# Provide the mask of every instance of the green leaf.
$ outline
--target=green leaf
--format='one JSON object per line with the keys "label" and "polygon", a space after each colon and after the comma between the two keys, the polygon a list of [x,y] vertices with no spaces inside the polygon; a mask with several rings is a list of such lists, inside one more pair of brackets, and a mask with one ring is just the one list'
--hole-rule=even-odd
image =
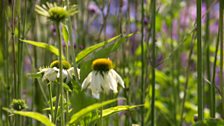
{"label": "green leaf", "polygon": [[224,120],[218,119],[214,119],[210,118],[212,119],[206,119],[202,121],[198,121],[197,123],[193,124],[193,126],[224,126]]}
{"label": "green leaf", "polygon": [[[47,44],[43,42],[39,42],[28,40],[24,40],[20,39],[20,41],[30,44],[37,47],[43,48],[51,52],[57,56],[59,56],[59,52],[58,48],[57,48],[54,46]],[[62,59],[66,59],[65,58],[62,54]]]}
{"label": "green leaf", "polygon": [[68,29],[66,25],[63,25],[62,30],[63,37],[67,47],[68,44],[69,34]]}
{"label": "green leaf", "polygon": [[156,76],[156,82],[161,85],[165,85],[169,84],[170,79],[169,76],[168,76],[163,72],[159,70],[156,70],[156,74],[155,72]]}
{"label": "green leaf", "polygon": [[97,109],[109,104],[113,103],[119,100],[124,100],[124,98],[116,98],[118,99],[114,99],[102,102],[103,103],[96,103],[92,105],[88,106],[76,113],[72,115],[71,119],[68,124],[69,125],[73,124],[77,121],[82,117],[89,113],[90,112]]}
{"label": "green leaf", "polygon": [[167,108],[162,102],[157,100],[156,102],[155,100],[155,107],[161,111],[162,112],[166,114],[170,114],[168,113],[170,112]]}
{"label": "green leaf", "polygon": [[106,45],[111,42],[112,42],[117,39],[121,37],[120,36],[121,35],[116,36],[106,41],[101,42],[97,44],[93,45],[89,47],[88,47],[79,53],[78,54],[76,58],[76,62],[78,63],[79,62],[88,55],[97,49]]}
{"label": "green leaf", "polygon": [[144,106],[142,105],[123,105],[121,106],[117,106],[106,109],[103,110],[103,114],[102,115],[103,117],[111,115],[111,114],[119,112],[128,110],[133,109],[137,107]]}
{"label": "green leaf", "polygon": [[69,86],[65,83],[63,83],[63,87],[66,91],[71,92],[72,92],[72,91]]}
{"label": "green leaf", "polygon": [[[105,117],[113,114],[116,113],[129,110],[139,107],[143,106],[145,105],[121,105],[119,106],[111,107],[107,109],[104,109],[102,112],[102,117]],[[96,120],[99,119],[100,119],[100,115],[93,117],[93,119],[91,119],[91,122]]]}
{"label": "green leaf", "polygon": [[35,112],[21,111],[11,110],[7,108],[4,108],[2,109],[10,113],[19,115],[27,117],[29,117],[38,121],[39,121],[46,126],[55,126],[46,116],[39,113]]}
{"label": "green leaf", "polygon": [[29,77],[35,78],[39,78],[43,75],[40,73],[27,73],[28,78]]}
{"label": "green leaf", "polygon": [[94,59],[99,58],[103,58],[108,57],[110,53],[115,51],[119,48],[122,43],[126,41],[126,39],[124,38],[120,38],[119,40],[111,44],[106,47],[103,48],[98,51],[96,51],[96,53],[94,55]]}
{"label": "green leaf", "polygon": [[115,51],[119,48],[122,43],[126,42],[127,38],[131,37],[134,34],[128,34],[128,35],[121,38],[119,38],[119,39],[112,43],[110,43],[105,46],[102,47],[104,48],[101,48],[92,52],[91,53],[93,54],[90,59],[89,58],[86,62],[85,60],[85,64],[80,64],[80,68],[83,70],[81,71],[80,72],[81,81],[86,77],[91,70],[92,59],[93,60],[97,58],[105,58],[109,57],[110,53]]}

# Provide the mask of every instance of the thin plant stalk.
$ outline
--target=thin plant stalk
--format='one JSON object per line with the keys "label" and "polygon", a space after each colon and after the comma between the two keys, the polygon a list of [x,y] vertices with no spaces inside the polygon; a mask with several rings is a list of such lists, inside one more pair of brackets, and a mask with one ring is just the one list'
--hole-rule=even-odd
{"label": "thin plant stalk", "polygon": [[197,0],[197,22],[196,20],[197,24],[197,81],[198,87],[197,85],[198,99],[198,118],[199,120],[203,120],[203,88],[202,71],[203,71],[202,66],[203,68],[202,61],[202,52],[201,35],[201,0]]}
{"label": "thin plant stalk", "polygon": [[215,87],[216,87],[215,83],[216,69],[217,58],[218,54],[219,46],[219,34],[220,34],[218,31],[217,41],[216,42],[215,55],[213,67],[212,79],[211,86],[211,96],[210,96],[212,104],[211,102],[211,111],[210,109],[211,113],[211,117],[213,117],[214,119],[215,115],[215,111],[216,112],[215,108],[216,104],[215,101],[216,103],[215,94]]}
{"label": "thin plant stalk", "polygon": [[[1,97],[1,101],[3,101],[3,102],[0,103],[0,107],[3,108],[1,107],[5,105],[7,106],[9,105],[10,95],[8,95],[9,90],[7,89],[12,86],[9,85],[9,76],[8,63],[9,65],[8,56],[8,42],[6,38],[6,35],[7,31],[5,27],[5,23],[7,22],[5,16],[6,18],[5,13],[5,7],[6,3],[3,1],[2,1],[0,6],[3,11],[1,11],[1,17],[2,21],[0,22],[1,28],[1,40],[3,44],[2,51],[3,49],[3,58],[4,58],[3,62],[4,68],[3,66],[4,70],[4,80],[6,87],[9,87],[5,89],[7,90],[2,90],[4,89],[2,83],[1,86],[0,91],[1,91],[0,95],[3,96],[4,96],[4,93],[6,97],[4,102],[3,99],[4,101],[4,99],[5,98]],[[1,120],[0,118],[0,124],[2,125],[6,124],[4,125],[10,125],[6,123],[9,121],[3,121],[2,117]],[[3,113],[3,112],[4,111],[0,110],[0,116],[1,118]],[[9,118],[6,112],[6,120],[10,119]]]}
{"label": "thin plant stalk", "polygon": [[[21,90],[22,80],[23,74],[22,76],[23,70],[23,62],[22,58],[23,52],[23,43],[20,43],[18,39],[15,40],[19,43],[18,44],[17,46],[18,52],[16,56],[17,57],[18,57],[16,64],[17,66],[17,83],[16,81],[17,85],[17,89],[16,96],[17,98],[21,98]],[[21,2],[20,0],[16,0],[15,2],[16,8],[16,13],[18,20],[19,18],[18,23],[18,35],[19,39],[21,37],[22,29],[22,25],[25,26],[25,25],[21,23],[26,23],[21,20],[23,20],[21,16],[21,13],[20,13],[22,9],[21,8]],[[19,116],[17,120],[19,121],[17,123],[16,121],[16,125],[23,125],[23,117],[21,116]],[[24,19],[26,18],[25,16]],[[25,12],[26,14],[26,11]]]}
{"label": "thin plant stalk", "polygon": [[[145,72],[144,74],[145,69],[144,58],[144,0],[142,0],[141,3],[141,65],[142,63],[141,68],[141,104],[144,104],[144,96],[145,98],[144,93],[145,95],[144,91],[145,93],[144,89],[145,85],[144,82],[144,78],[145,74],[144,76]],[[144,105],[141,109],[141,126],[144,126]]]}
{"label": "thin plant stalk", "polygon": [[[74,70],[75,74],[74,72],[76,81],[77,82],[79,83],[79,79],[78,74],[77,67],[76,63],[77,65],[76,60],[76,52],[74,48],[73,49],[73,45],[71,51],[72,49],[72,53],[73,52],[71,57],[73,58],[71,58],[73,62],[72,61]],[[69,33],[74,33],[73,32],[73,27],[72,22],[70,17],[68,20],[68,29]],[[74,42],[73,35],[71,34],[69,36],[69,40],[72,44]],[[70,4],[69,0],[67,0],[66,5],[67,3],[68,8],[69,6],[69,2]],[[76,47],[78,47],[77,43],[76,42]],[[69,53],[68,55],[68,61],[69,59]]]}
{"label": "thin plant stalk", "polygon": [[54,119],[54,114],[53,107],[52,94],[52,88],[51,83],[50,81],[48,85],[49,93],[49,97],[50,95],[49,99],[50,103],[51,115],[52,119]]}
{"label": "thin plant stalk", "polygon": [[[33,93],[31,94],[34,94],[34,98],[33,96],[34,100],[35,98],[34,103],[36,107],[36,110],[37,112],[41,112],[42,111],[41,107],[43,102],[40,100],[42,100],[41,97],[42,96],[41,93],[42,91],[40,86],[38,85],[40,85],[37,78],[34,79]],[[38,54],[37,47],[34,46],[33,49],[33,59],[34,69],[37,70],[38,68]],[[32,32],[35,33],[38,33],[38,27],[39,29],[38,24],[39,24],[38,21],[39,20],[37,17],[36,21],[34,18],[33,22],[37,22],[33,24],[35,24],[35,28],[32,29]],[[41,124],[37,121],[36,120],[36,125],[34,126],[38,126]],[[35,40],[38,39],[38,36],[35,34],[34,37]],[[31,107],[34,108],[34,105]]]}
{"label": "thin plant stalk", "polygon": [[[8,58],[9,56],[8,45],[9,47],[7,39],[8,38],[8,34],[5,34],[8,32],[6,28],[6,24],[7,20],[5,17],[6,17],[5,14],[5,7],[7,4],[7,2],[2,1],[2,19],[1,17],[2,21],[2,30],[1,28],[2,32],[1,31],[2,38],[1,36],[3,44],[4,60],[3,59],[4,63],[4,74],[5,82],[7,87],[5,92],[6,96],[6,104],[4,105],[9,106],[9,102],[11,98],[9,97],[11,96],[10,93],[10,88],[12,87],[9,82],[9,58]],[[8,114],[6,112],[6,120],[9,120]],[[9,121],[6,121],[6,125],[9,125],[8,122]],[[3,87],[2,85],[1,87]]]}
{"label": "thin plant stalk", "polygon": [[[103,126],[103,107],[101,107],[100,110],[100,126]],[[101,102],[102,104],[102,101]]]}
{"label": "thin plant stalk", "polygon": [[[175,67],[176,63],[173,61],[177,61],[175,60],[176,54],[176,53],[172,56],[171,57],[171,64],[170,62],[171,66],[170,68],[171,78],[172,78],[171,81],[173,93],[173,107],[172,111],[173,109],[173,114],[174,124],[177,125],[177,120],[176,115],[177,111],[176,113],[177,107],[177,95],[178,97],[177,91],[177,87],[175,81],[175,69],[176,71]],[[170,31],[171,47],[171,51],[175,50],[174,49],[173,33],[173,24],[171,21]],[[171,11],[170,14],[171,19],[173,19],[173,15]],[[172,7],[173,5],[173,1],[171,5]]]}
{"label": "thin plant stalk", "polygon": [[[19,40],[18,47],[19,52],[18,61],[18,86],[19,94],[18,92],[19,97],[21,97],[20,94],[21,96],[21,92],[23,80],[22,76],[23,78],[23,54],[24,56],[23,52],[24,54],[23,49],[23,42],[20,42]],[[24,39],[26,26],[26,22],[27,8],[27,0],[23,1],[25,2],[24,11],[22,11],[24,15],[22,19],[23,19],[22,22],[22,26],[23,24],[22,29],[22,34],[21,38]]]}
{"label": "thin plant stalk", "polygon": [[14,89],[13,93],[14,92],[13,96],[16,97],[17,88],[16,81],[17,83],[16,79],[17,81],[16,72],[16,58],[15,54],[16,56],[15,52],[16,54],[15,49],[15,37],[14,33],[15,35],[14,30],[15,29],[14,22],[14,17],[15,19],[14,15],[15,17],[14,8],[14,0],[12,0],[12,5],[11,9],[12,13],[12,22],[13,22],[11,26],[12,27],[11,30],[11,36],[12,46],[13,60],[13,91]]}
{"label": "thin plant stalk", "polygon": [[69,103],[68,105],[69,99],[69,91],[66,91],[66,100],[67,104],[66,105],[66,109],[65,122],[68,122],[69,116]]}
{"label": "thin plant stalk", "polygon": [[151,24],[152,28],[152,91],[151,106],[151,126],[154,126],[155,124],[154,120],[155,112],[155,81],[156,77],[155,75],[155,71],[156,61],[155,63],[156,57],[156,28],[155,30],[156,22],[156,0],[152,0],[152,20]]}
{"label": "thin plant stalk", "polygon": [[[210,19],[209,21],[210,14],[209,9],[210,5],[210,1],[208,0],[206,0],[206,10],[207,8],[206,13],[207,11],[206,16],[206,22],[205,37],[206,42],[207,40],[206,45],[206,47],[205,45],[206,49],[206,72],[208,81],[211,81],[210,66],[210,42],[209,38],[210,39],[209,35],[210,33],[209,29]],[[209,96],[212,96],[211,92],[212,92],[211,90],[211,88],[212,90],[211,85],[209,85]],[[212,105],[212,103],[210,100],[209,104],[210,110]],[[211,117],[211,112],[210,115]]]}
{"label": "thin plant stalk", "polygon": [[[103,23],[98,34],[98,41],[100,39],[101,33],[102,33],[104,28],[106,29],[107,20],[108,14],[109,16],[110,6],[111,0],[109,0],[108,2],[108,4],[109,2],[108,7],[106,11],[106,16],[103,12],[103,9],[101,10],[103,15]],[[104,1],[103,2],[104,4]],[[103,8],[103,7],[102,6],[102,8]]]}
{"label": "thin plant stalk", "polygon": [[182,126],[183,121],[184,111],[185,109],[184,108],[187,94],[188,86],[189,79],[190,67],[192,57],[194,45],[194,37],[195,39],[194,35],[195,37],[194,33],[192,36],[192,39],[190,51],[188,57],[188,63],[186,69],[186,80],[184,86],[184,94],[181,106],[181,116],[180,114],[181,117],[180,122],[180,126]]}
{"label": "thin plant stalk", "polygon": [[220,86],[222,98],[221,107],[222,109],[221,114],[221,115],[224,119],[224,97],[223,99],[224,95],[224,91],[223,76],[223,13],[224,10],[223,7],[224,9],[223,5],[224,7],[223,3],[224,4],[223,0],[220,0],[220,4],[218,5],[220,5],[219,10],[219,23],[220,35],[219,33],[220,37],[220,76],[219,74],[220,78]]}
{"label": "thin plant stalk", "polygon": [[59,71],[60,75],[59,80],[59,89],[60,87],[59,92],[60,95],[59,96],[61,95],[61,102],[60,106],[61,114],[61,125],[64,126],[64,107],[63,100],[64,102],[63,90],[63,86],[62,71],[62,45],[61,41],[60,26],[60,22],[58,22],[56,23],[57,29],[56,27],[58,39],[59,53]]}

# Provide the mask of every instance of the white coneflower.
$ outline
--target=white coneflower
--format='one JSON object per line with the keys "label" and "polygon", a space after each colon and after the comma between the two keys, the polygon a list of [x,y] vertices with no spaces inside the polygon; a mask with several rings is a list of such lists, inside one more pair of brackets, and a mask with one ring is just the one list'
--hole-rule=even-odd
{"label": "white coneflower", "polygon": [[66,18],[71,16],[75,14],[76,12],[77,14],[77,10],[75,5],[74,5],[69,8],[66,6],[62,6],[64,7],[59,6],[55,3],[49,3],[47,2],[46,4],[42,5],[42,7],[38,5],[36,5],[35,10],[37,13],[48,18],[53,21],[58,22],[65,20]]}
{"label": "white coneflower", "polygon": [[[57,60],[55,61],[53,61],[50,66],[49,68],[41,68],[39,72],[37,73],[43,73],[42,81],[55,81],[60,77],[59,66],[59,61]],[[74,77],[74,68],[72,67],[71,66],[68,62],[64,60],[65,61],[62,61],[63,68],[62,71],[62,79],[66,82],[70,81],[72,78],[73,75]],[[79,76],[80,69],[77,69],[78,75]]]}
{"label": "white coneflower", "polygon": [[92,64],[93,71],[89,73],[89,74],[85,79],[82,84],[82,89],[86,89],[87,88],[91,90],[93,97],[99,99],[101,91],[102,92],[108,94],[111,89],[114,93],[116,93],[118,92],[117,88],[118,86],[118,82],[124,89],[124,82],[120,76],[116,71],[112,69],[112,61],[109,59],[104,58],[100,58],[93,61]]}

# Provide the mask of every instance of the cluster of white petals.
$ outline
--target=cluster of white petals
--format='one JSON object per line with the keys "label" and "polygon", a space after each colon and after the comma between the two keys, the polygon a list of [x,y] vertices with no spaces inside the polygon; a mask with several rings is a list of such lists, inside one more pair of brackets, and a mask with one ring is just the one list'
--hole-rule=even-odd
{"label": "cluster of white petals", "polygon": [[97,98],[98,100],[100,97],[100,93],[103,92],[107,94],[108,94],[111,89],[114,93],[117,93],[118,91],[117,86],[118,88],[118,82],[124,89],[124,82],[120,76],[115,70],[111,69],[108,71],[98,71],[94,70],[91,72],[89,74],[85,79],[82,84],[82,89],[86,89],[87,88],[91,90],[93,97]]}
{"label": "cluster of white petals", "polygon": [[[60,69],[56,67],[52,67],[54,68],[47,68],[39,69],[41,70],[37,73],[43,73],[42,81],[51,81],[49,82],[56,81],[58,78],[59,80],[60,74]],[[67,69],[62,69],[62,79],[66,81],[64,82],[69,82],[71,80],[73,75],[75,75],[74,69],[75,68],[71,67],[70,68],[66,70]],[[77,69],[78,75],[79,77],[80,70],[81,69]]]}

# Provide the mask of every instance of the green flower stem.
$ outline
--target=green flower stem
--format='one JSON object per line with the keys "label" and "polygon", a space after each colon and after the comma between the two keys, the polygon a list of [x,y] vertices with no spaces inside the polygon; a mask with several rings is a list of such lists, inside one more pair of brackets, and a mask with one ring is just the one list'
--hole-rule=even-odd
{"label": "green flower stem", "polygon": [[57,22],[56,25],[57,29],[56,27],[58,39],[59,51],[59,71],[60,75],[59,80],[59,93],[61,96],[61,102],[60,107],[61,109],[60,108],[61,112],[61,126],[64,126],[64,107],[63,100],[64,102],[63,98],[64,100],[63,91],[63,87],[62,72],[62,45],[61,41],[60,26],[60,22]]}
{"label": "green flower stem", "polygon": [[70,92],[66,91],[66,100],[67,104],[66,105],[66,109],[65,122],[68,122],[69,120],[68,121],[69,117],[69,103],[68,105],[69,101],[69,93]]}
{"label": "green flower stem", "polygon": [[[21,95],[21,91],[23,82],[23,57],[24,48],[23,50],[23,42],[19,41],[18,44],[18,68],[17,75],[18,73],[17,77],[18,75],[18,83],[17,81],[18,86],[18,90],[17,94],[18,93],[17,95],[20,99]],[[21,19],[22,17],[21,25],[19,25],[19,34],[18,36],[22,39],[24,39],[25,34],[26,22],[27,5],[27,0],[23,1],[25,2],[24,11],[24,16],[20,15]],[[20,5],[21,1],[19,0],[18,3],[20,4],[16,5],[20,7],[19,8],[18,10],[22,10],[20,9],[21,7]],[[22,32],[20,36],[20,31]]]}
{"label": "green flower stem", "polygon": [[52,88],[51,84],[53,83],[49,82],[48,87],[49,91],[49,95],[50,97],[49,98],[50,102],[50,106],[52,119],[54,119],[54,114],[53,107],[52,94]]}
{"label": "green flower stem", "polygon": [[201,0],[197,0],[197,63],[198,61],[197,66],[197,79],[198,87],[197,85],[198,99],[198,118],[199,120],[203,120],[203,88],[202,71],[203,71],[202,66],[203,66],[202,63],[202,50],[201,46],[202,48],[201,39]]}
{"label": "green flower stem", "polygon": [[215,96],[215,87],[216,87],[215,83],[216,69],[217,58],[218,54],[219,46],[219,36],[220,32],[219,34],[220,30],[218,33],[216,44],[215,56],[213,68],[212,78],[211,87],[211,97],[210,95],[211,103],[211,111],[210,109],[211,113],[211,117],[215,117],[215,110],[216,112],[215,108],[216,104],[215,101],[216,103]]}
{"label": "green flower stem", "polygon": [[[2,26],[1,31],[1,40],[3,45],[2,48],[3,52],[3,56],[4,60],[3,61],[4,75],[4,79],[6,86],[6,90],[2,90],[4,89],[2,85],[1,86],[1,93],[0,95],[3,96],[4,96],[5,93],[5,97],[6,95],[4,102],[3,99],[3,97],[1,97],[1,102],[2,100],[1,105],[3,106],[0,106],[0,107],[4,106],[9,106],[10,98],[11,100],[10,95],[11,97],[10,92],[10,90],[12,86],[9,82],[10,81],[9,78],[9,72],[10,74],[9,66],[10,62],[9,64],[9,55],[8,48],[9,50],[8,46],[9,48],[8,41],[8,31],[6,27],[7,26],[7,22],[8,22],[5,15],[6,14],[5,10],[6,11],[5,7],[7,7],[7,2],[2,1],[1,5],[0,5],[3,11],[1,11],[1,20],[0,25]],[[1,117],[2,125],[9,125],[9,122],[7,121],[3,121]],[[9,118],[8,113],[4,113],[6,114],[6,119],[4,120],[9,120]],[[3,112],[2,114],[1,112],[0,116],[2,117]],[[2,108],[0,111],[2,112]]]}
{"label": "green flower stem", "polygon": [[151,21],[152,29],[152,91],[151,106],[151,126],[154,126],[155,124],[154,120],[155,112],[155,80],[156,78],[155,73],[156,61],[155,63],[156,57],[156,49],[155,51],[156,47],[156,27],[155,29],[156,23],[156,0],[152,0],[152,23]]}
{"label": "green flower stem", "polygon": [[185,73],[186,79],[184,86],[184,94],[183,99],[181,105],[181,113],[180,118],[181,116],[179,126],[183,126],[182,125],[184,118],[184,114],[185,106],[184,108],[186,100],[186,99],[188,88],[189,79],[190,69],[191,62],[194,46],[194,42],[195,36],[193,32],[191,43],[190,50],[188,57],[188,61],[186,69],[186,75]]}
{"label": "green flower stem", "polygon": [[[74,48],[72,47],[71,51],[72,49],[72,58],[74,71],[75,73],[74,72],[75,76],[76,82],[79,83],[78,71],[77,70],[76,55],[76,52]],[[73,33],[72,25],[71,18],[69,18],[68,23],[68,27],[69,33]],[[69,35],[69,38],[70,42],[73,42],[73,38],[72,35]],[[78,45],[77,46],[78,48]]]}
{"label": "green flower stem", "polygon": [[[101,122],[100,120],[100,126],[103,126],[103,107],[101,107],[100,110],[100,118]],[[101,102],[102,104],[102,101]]]}
{"label": "green flower stem", "polygon": [[[145,90],[145,85],[144,80],[145,72],[144,74],[145,70],[144,55],[144,0],[142,0],[141,3],[141,65],[142,63],[141,68],[141,104],[144,104]],[[144,126],[144,106],[142,106],[141,109],[141,126]]]}
{"label": "green flower stem", "polygon": [[[14,92],[13,97],[16,98],[17,90],[17,88],[16,81],[17,83],[16,79],[17,81],[16,72],[16,58],[15,54],[16,56],[15,52],[16,54],[15,49],[15,37],[14,32],[15,28],[14,23],[12,23],[11,34],[12,46],[13,60],[13,94]],[[14,14],[15,16],[14,9],[14,0],[12,2],[11,12],[12,10],[12,22],[14,22]]]}
{"label": "green flower stem", "polygon": [[[210,66],[210,42],[209,38],[210,40],[209,33],[210,35],[209,26],[210,22],[209,18],[210,12],[209,13],[210,4],[210,0],[206,0],[206,10],[207,8],[206,12],[207,10],[206,17],[206,26],[205,33],[206,31],[205,36],[205,40],[207,41],[205,46],[206,48],[206,60],[205,64],[206,62],[206,68],[205,66],[208,81],[211,81]],[[212,89],[210,84],[209,86],[209,90],[208,92],[209,96],[212,96],[211,92],[213,91],[211,91]],[[211,111],[212,102],[210,101],[209,101],[209,106]],[[210,115],[211,117],[211,113],[210,111]]]}
{"label": "green flower stem", "polygon": [[39,87],[42,94],[44,98],[45,102],[48,102],[46,93],[45,92],[43,87],[39,81],[37,82],[39,85]]}
{"label": "green flower stem", "polygon": [[222,99],[222,101],[221,104],[222,102],[221,109],[222,107],[221,116],[224,117],[224,97],[223,99],[224,95],[224,91],[223,76],[223,13],[224,9],[223,5],[224,7],[224,2],[223,0],[219,0],[220,2],[219,6],[220,5],[219,15],[220,13],[219,20],[220,36],[220,50],[221,48],[220,53],[220,84]]}
{"label": "green flower stem", "polygon": [[[171,58],[171,64],[170,62],[171,66],[170,69],[171,77],[171,81],[173,93],[173,106],[172,110],[173,114],[174,124],[177,125],[177,120],[176,116],[177,112],[177,105],[178,101],[177,99],[178,95],[177,90],[177,86],[175,80],[175,70],[176,72],[175,65],[176,65],[175,60],[176,62],[175,57],[177,57],[176,52]],[[172,35],[173,33],[172,34],[173,30],[172,28],[173,26],[171,22],[170,39],[171,37],[171,51],[175,50],[174,49],[174,47]],[[171,19],[173,18],[171,15]]]}

